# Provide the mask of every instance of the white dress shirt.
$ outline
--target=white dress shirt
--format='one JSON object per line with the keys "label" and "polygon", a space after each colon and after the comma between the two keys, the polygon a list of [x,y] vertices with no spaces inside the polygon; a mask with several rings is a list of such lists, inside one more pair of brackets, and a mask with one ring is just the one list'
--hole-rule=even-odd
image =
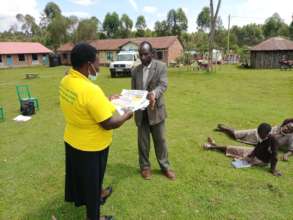
{"label": "white dress shirt", "polygon": [[146,85],[149,73],[150,68],[152,64],[152,62],[147,66],[143,66],[143,89],[147,89],[146,86],[148,85]]}

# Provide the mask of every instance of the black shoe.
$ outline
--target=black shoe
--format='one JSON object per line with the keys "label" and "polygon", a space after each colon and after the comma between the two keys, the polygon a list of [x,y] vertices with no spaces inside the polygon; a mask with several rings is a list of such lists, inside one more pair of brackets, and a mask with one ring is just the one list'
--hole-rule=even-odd
{"label": "black shoe", "polygon": [[112,186],[107,187],[105,190],[106,190],[110,193],[104,197],[100,197],[100,205],[104,205],[108,197],[112,194],[113,190]]}

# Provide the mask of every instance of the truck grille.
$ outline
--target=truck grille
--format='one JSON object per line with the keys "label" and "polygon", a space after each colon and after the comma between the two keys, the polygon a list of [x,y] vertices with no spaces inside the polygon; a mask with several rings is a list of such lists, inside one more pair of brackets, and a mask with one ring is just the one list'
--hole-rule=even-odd
{"label": "truck grille", "polygon": [[125,64],[114,64],[114,67],[121,68],[125,68]]}

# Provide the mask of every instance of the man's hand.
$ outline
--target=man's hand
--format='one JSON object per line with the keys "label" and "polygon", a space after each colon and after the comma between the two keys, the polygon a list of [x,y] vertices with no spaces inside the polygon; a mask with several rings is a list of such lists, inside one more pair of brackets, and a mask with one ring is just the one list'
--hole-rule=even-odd
{"label": "man's hand", "polygon": [[271,173],[275,176],[282,176],[281,172],[280,172],[276,170],[271,170]]}
{"label": "man's hand", "polygon": [[119,99],[120,95],[118,94],[114,94],[110,96],[107,98],[111,101],[115,99]]}
{"label": "man's hand", "polygon": [[150,102],[150,106],[151,110],[154,110],[154,108],[156,101],[155,97],[155,93],[152,91],[153,92],[149,92],[147,96],[147,98]]}

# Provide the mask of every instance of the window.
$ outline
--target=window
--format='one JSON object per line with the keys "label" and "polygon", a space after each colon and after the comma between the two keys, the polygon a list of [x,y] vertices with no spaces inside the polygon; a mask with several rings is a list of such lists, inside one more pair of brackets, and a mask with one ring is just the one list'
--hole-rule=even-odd
{"label": "window", "polygon": [[109,52],[107,52],[107,60],[112,61],[113,59],[113,55],[111,51]]}
{"label": "window", "polygon": [[117,61],[133,61],[134,57],[132,54],[119,54],[117,57]]}
{"label": "window", "polygon": [[18,54],[18,60],[21,61],[25,61],[25,55],[23,54]]}
{"label": "window", "polygon": [[38,59],[38,55],[36,54],[32,54],[32,59],[33,61],[37,61]]}
{"label": "window", "polygon": [[163,52],[161,51],[157,51],[157,59],[162,60],[163,58]]}
{"label": "window", "polygon": [[0,54],[0,63],[2,63],[2,56]]}
{"label": "window", "polygon": [[68,56],[65,52],[63,55],[63,59],[67,59],[68,57]]}

